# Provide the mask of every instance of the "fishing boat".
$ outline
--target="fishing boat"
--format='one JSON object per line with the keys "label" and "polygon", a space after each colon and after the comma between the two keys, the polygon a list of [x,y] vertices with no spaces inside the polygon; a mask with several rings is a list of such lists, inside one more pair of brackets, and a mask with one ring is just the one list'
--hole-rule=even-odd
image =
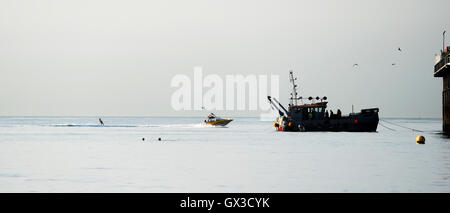
{"label": "fishing boat", "polygon": [[363,109],[357,113],[352,112],[345,116],[344,116],[338,108],[336,115],[331,109],[328,113],[327,106],[327,96],[321,98],[317,97],[316,98],[310,97],[306,99],[312,103],[297,105],[298,100],[302,100],[303,98],[297,96],[297,86],[294,81],[298,78],[294,78],[292,71],[290,71],[290,80],[292,83],[292,87],[291,100],[287,110],[277,99],[270,96],[268,96],[269,103],[278,110],[279,116],[273,124],[277,131],[338,131],[361,132],[376,132],[379,120],[378,111],[379,113],[379,108],[371,108]]}
{"label": "fishing boat", "polygon": [[210,113],[204,121],[205,126],[206,125],[219,126],[225,126],[232,121],[234,120],[232,119],[224,119],[217,116],[213,113]]}

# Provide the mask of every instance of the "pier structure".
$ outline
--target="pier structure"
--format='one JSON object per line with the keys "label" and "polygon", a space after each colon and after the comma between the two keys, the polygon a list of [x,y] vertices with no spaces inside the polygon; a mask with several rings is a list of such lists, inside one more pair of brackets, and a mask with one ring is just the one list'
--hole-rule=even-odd
{"label": "pier structure", "polygon": [[[434,77],[443,77],[442,103],[442,118],[443,130],[444,134],[450,135],[450,47],[444,45],[443,49],[440,55],[437,54],[434,69]],[[445,30],[444,32],[444,42],[445,40]]]}

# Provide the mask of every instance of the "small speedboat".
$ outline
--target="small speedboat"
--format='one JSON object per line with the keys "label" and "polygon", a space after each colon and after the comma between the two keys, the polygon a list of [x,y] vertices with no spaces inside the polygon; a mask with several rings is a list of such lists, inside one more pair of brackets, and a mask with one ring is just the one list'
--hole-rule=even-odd
{"label": "small speedboat", "polygon": [[220,126],[224,126],[231,122],[234,119],[223,119],[219,117],[218,118],[215,114],[211,113],[205,120],[204,123],[205,125]]}

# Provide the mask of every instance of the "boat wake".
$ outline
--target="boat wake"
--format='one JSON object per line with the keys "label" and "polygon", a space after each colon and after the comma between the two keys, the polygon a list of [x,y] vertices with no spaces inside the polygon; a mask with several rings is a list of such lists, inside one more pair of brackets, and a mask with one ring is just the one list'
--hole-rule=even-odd
{"label": "boat wake", "polygon": [[42,125],[40,126],[53,127],[114,127],[127,128],[144,127],[157,127],[157,125],[132,125],[118,124],[108,125],[90,124],[51,124],[49,125]]}
{"label": "boat wake", "polygon": [[[191,124],[175,124],[161,125],[157,127],[168,128],[217,128],[217,126],[207,125],[206,125],[202,123],[195,123]],[[220,128],[224,128],[224,127],[218,127]]]}
{"label": "boat wake", "polygon": [[215,128],[215,126],[207,125],[206,125],[202,123],[182,124],[163,124],[143,125],[137,125],[117,124],[106,125],[94,124],[75,124],[71,123],[69,124],[58,124],[40,125],[38,126],[49,127],[82,127],[103,128],[133,128]]}

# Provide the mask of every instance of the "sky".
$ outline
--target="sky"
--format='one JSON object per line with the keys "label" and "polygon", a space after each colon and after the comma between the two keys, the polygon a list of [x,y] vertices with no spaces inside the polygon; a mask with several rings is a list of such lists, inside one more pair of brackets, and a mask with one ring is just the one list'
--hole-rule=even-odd
{"label": "sky", "polygon": [[[380,117],[441,117],[442,108],[442,79],[433,77],[435,56],[442,48],[442,34],[444,30],[450,31],[448,12],[450,0],[397,1],[378,0],[355,1],[343,0],[291,1],[283,0],[265,1],[229,0],[225,1],[197,0],[184,1],[180,0],[149,1],[79,0],[75,1],[57,0],[0,0],[0,116],[180,116],[205,115],[204,111],[175,111],[171,105],[171,96],[178,88],[170,86],[173,76],[182,74],[193,78],[193,67],[202,67],[204,75],[217,75],[225,79],[225,75],[278,75],[280,79],[280,101],[287,106],[290,91],[288,75],[291,69],[298,78],[299,92],[302,96],[327,96],[330,109],[341,109],[345,115],[354,104],[355,110],[376,107],[380,108]],[[233,116],[258,116],[260,111],[224,111],[215,113]]]}

